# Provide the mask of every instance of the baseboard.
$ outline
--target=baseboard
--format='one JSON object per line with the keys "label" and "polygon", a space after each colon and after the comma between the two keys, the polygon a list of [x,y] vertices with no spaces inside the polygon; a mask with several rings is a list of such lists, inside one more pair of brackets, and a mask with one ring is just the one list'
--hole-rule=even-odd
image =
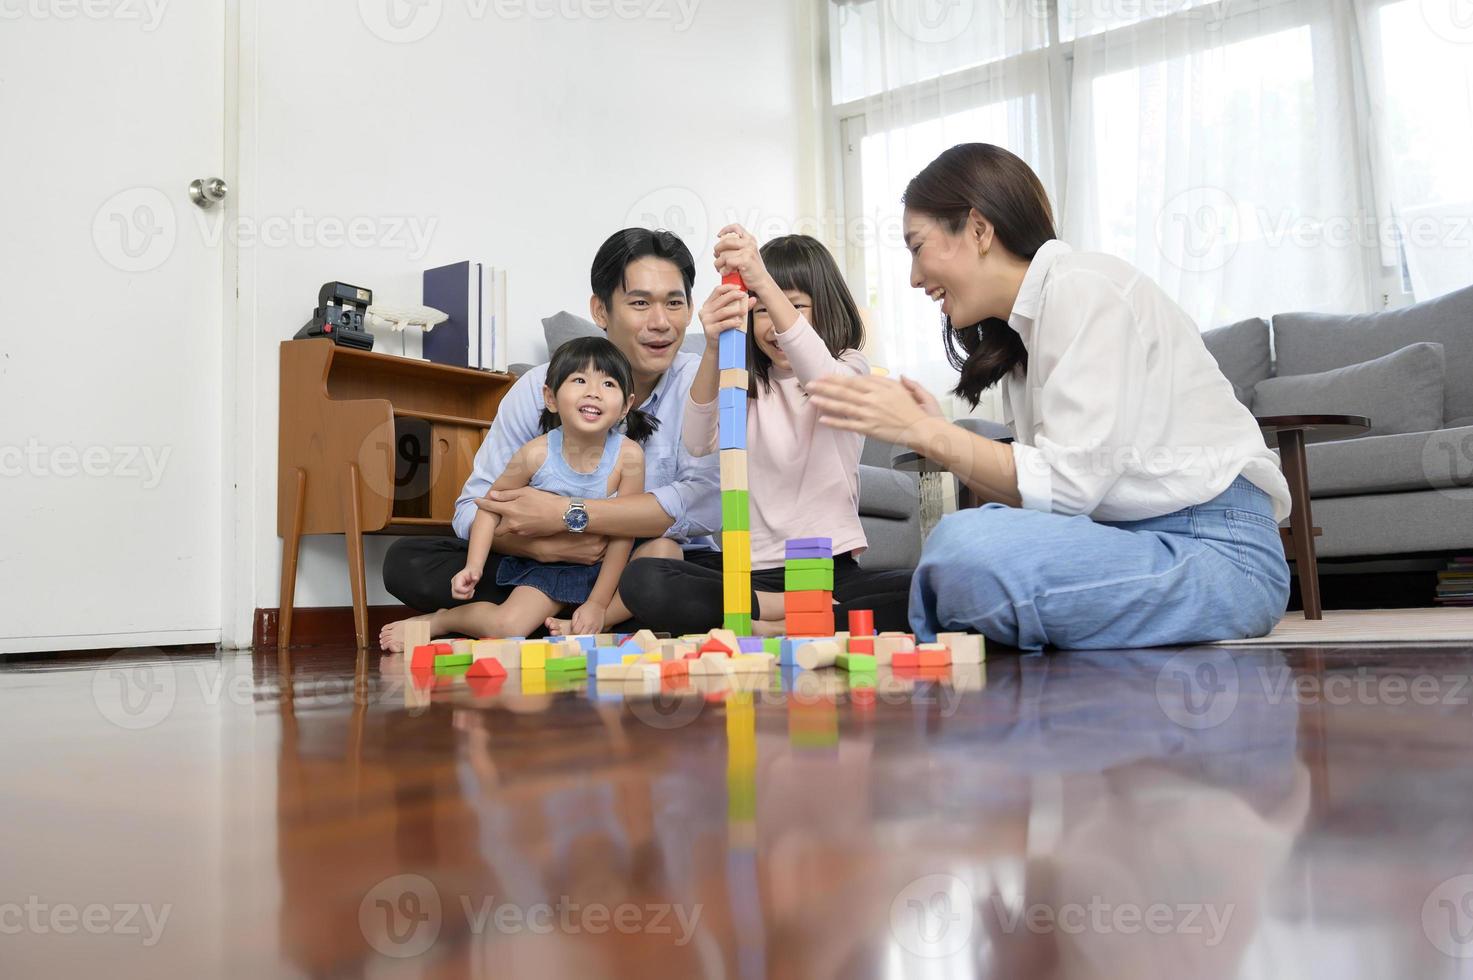
{"label": "baseboard", "polygon": [[[352,606],[333,607],[298,607],[294,609],[291,647],[303,647],[341,645],[354,645],[356,641]],[[252,644],[254,649],[276,649],[279,644],[280,608],[257,608],[253,619]],[[377,636],[382,626],[413,614],[413,610],[403,605],[380,605],[367,608],[370,646],[376,645]]]}

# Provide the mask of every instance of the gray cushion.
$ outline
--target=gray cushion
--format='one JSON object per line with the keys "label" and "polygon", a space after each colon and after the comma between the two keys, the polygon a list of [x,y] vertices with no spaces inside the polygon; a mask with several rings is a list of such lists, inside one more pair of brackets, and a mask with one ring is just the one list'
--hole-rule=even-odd
{"label": "gray cushion", "polygon": [[1473,503],[1473,426],[1461,428],[1369,437],[1322,443],[1306,448],[1312,499],[1376,493],[1398,493],[1437,489],[1457,491]]}
{"label": "gray cushion", "polygon": [[861,465],[859,469],[860,494],[859,509],[861,514],[898,519],[905,519],[919,510],[919,481],[916,475],[870,466]]}
{"label": "gray cushion", "polygon": [[1254,386],[1271,375],[1270,331],[1268,322],[1261,318],[1251,318],[1241,322],[1207,331],[1201,335],[1203,342],[1223,373],[1232,384],[1236,395],[1245,406],[1251,404]]}
{"label": "gray cushion", "polygon": [[[542,320],[548,359],[566,341],[579,337],[604,335],[604,331],[591,320],[566,311],[560,312]],[[704,352],[705,344],[704,334],[696,323],[687,333],[681,345],[681,350],[699,355]]]}
{"label": "gray cushion", "polygon": [[1468,519],[1473,507],[1468,491],[1429,490],[1416,493],[1337,497],[1314,504],[1313,511],[1314,523],[1323,529],[1323,537],[1316,539],[1316,552],[1321,559],[1343,557],[1456,551],[1463,554],[1473,547],[1473,520]]}
{"label": "gray cushion", "polygon": [[1444,345],[1446,368],[1443,416],[1445,422],[1473,415],[1473,286],[1403,309],[1353,316],[1296,313],[1275,315],[1272,321],[1278,376],[1314,373],[1374,359],[1416,342],[1434,342]]}
{"label": "gray cushion", "polygon": [[1256,417],[1307,414],[1343,414],[1368,416],[1371,426],[1368,436],[1427,431],[1440,428],[1443,416],[1444,354],[1441,344],[1418,343],[1373,360],[1315,374],[1303,374],[1265,379],[1256,385],[1252,408]]}

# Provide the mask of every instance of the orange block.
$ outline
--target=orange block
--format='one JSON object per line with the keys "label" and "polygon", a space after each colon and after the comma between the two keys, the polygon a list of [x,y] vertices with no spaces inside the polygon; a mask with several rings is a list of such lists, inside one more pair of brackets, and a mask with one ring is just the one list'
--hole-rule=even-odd
{"label": "orange block", "polygon": [[833,608],[832,597],[832,591],[806,590],[804,591],[793,591],[785,593],[785,613],[815,613],[832,612]]}
{"label": "orange block", "polygon": [[927,649],[933,645],[925,644],[918,647],[916,653],[919,667],[942,667],[951,665],[951,652],[943,646],[939,649]]}
{"label": "orange block", "polygon": [[857,637],[851,636],[848,645],[848,652],[852,654],[874,654],[874,638],[869,636],[861,637]]}
{"label": "orange block", "polygon": [[789,636],[834,636],[834,617],[832,612],[822,613],[795,613],[789,612],[785,619],[785,628]]}
{"label": "orange block", "polygon": [[503,678],[507,676],[507,672],[504,666],[494,657],[485,657],[472,663],[467,671],[465,676],[469,679],[482,678]]}

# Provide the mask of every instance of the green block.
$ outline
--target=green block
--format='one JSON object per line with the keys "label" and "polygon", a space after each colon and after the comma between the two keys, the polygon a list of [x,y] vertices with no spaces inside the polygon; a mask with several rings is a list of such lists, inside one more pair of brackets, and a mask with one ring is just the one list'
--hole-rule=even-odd
{"label": "green block", "polygon": [[833,559],[788,559],[784,564],[785,571],[793,572],[800,571],[832,571],[834,567]]}
{"label": "green block", "polygon": [[836,728],[832,731],[790,731],[790,745],[796,748],[826,748],[836,746],[838,742],[838,733]]}
{"label": "green block", "polygon": [[586,671],[587,665],[586,655],[576,655],[556,658],[548,658],[545,663],[546,672]]}
{"label": "green block", "polygon": [[867,673],[877,671],[877,661],[875,655],[863,654],[840,653],[837,658],[837,665],[839,669],[854,672],[863,672]]}
{"label": "green block", "polygon": [[781,656],[781,637],[767,637],[763,639],[763,651],[777,656]]}
{"label": "green block", "polygon": [[817,570],[805,570],[797,571],[785,570],[784,581],[785,591],[833,591],[834,577],[832,570],[823,571]]}
{"label": "green block", "polygon": [[438,676],[458,676],[466,674],[469,669],[469,664],[455,664],[453,665],[436,665],[433,669],[433,673]]}
{"label": "green block", "polygon": [[726,613],[723,618],[723,628],[733,631],[739,636],[750,636],[752,630],[750,613]]}
{"label": "green block", "polygon": [[742,490],[731,490],[721,492],[722,504],[722,531],[745,531],[750,530],[749,516],[749,492]]}
{"label": "green block", "polygon": [[464,654],[451,654],[437,655],[434,659],[433,666],[437,668],[442,667],[448,667],[467,666],[471,664],[473,659],[473,655],[469,653]]}

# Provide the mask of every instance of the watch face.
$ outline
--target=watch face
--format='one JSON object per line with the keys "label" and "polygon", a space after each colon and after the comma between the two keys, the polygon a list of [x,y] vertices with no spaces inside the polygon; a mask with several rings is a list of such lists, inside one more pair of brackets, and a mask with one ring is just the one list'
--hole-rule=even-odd
{"label": "watch face", "polygon": [[565,515],[565,522],[569,531],[578,532],[585,530],[588,524],[588,515],[586,510],[580,509],[569,509]]}

